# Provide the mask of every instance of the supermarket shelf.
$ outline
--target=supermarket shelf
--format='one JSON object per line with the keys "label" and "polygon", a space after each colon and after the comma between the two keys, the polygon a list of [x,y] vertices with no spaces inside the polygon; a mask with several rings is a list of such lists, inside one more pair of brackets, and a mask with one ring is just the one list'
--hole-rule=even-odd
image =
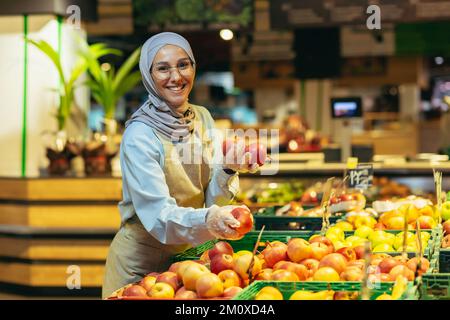
{"label": "supermarket shelf", "polygon": [[[294,174],[323,176],[326,175],[341,175],[346,168],[346,165],[341,163],[302,163],[296,162],[292,163],[286,162],[280,162],[263,166],[260,171],[261,172],[255,176],[262,176],[273,175],[282,176]],[[408,162],[401,164],[395,164],[373,163],[374,172],[377,174],[400,175],[419,176],[429,175],[432,176],[433,169],[439,170],[445,173],[450,173],[450,161],[445,162],[434,163],[422,162]],[[248,174],[242,174],[242,176],[251,176]]]}
{"label": "supermarket shelf", "polygon": [[21,178],[12,178],[2,177],[0,180],[0,200],[44,201],[86,201],[90,200],[101,201],[120,201],[122,196],[122,183],[120,178],[107,177],[103,178],[30,178],[23,179]]}

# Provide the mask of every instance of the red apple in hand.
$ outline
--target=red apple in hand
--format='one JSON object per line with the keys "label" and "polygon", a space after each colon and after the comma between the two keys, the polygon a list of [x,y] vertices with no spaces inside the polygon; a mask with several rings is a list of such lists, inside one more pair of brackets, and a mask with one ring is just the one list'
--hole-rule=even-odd
{"label": "red apple in hand", "polygon": [[267,147],[262,144],[257,143],[253,143],[248,146],[246,146],[245,150],[246,154],[248,151],[251,155],[250,162],[252,165],[256,163],[260,166],[261,166],[265,163],[267,156]]}
{"label": "red apple in hand", "polygon": [[[239,141],[235,138],[231,139],[227,139],[223,141],[222,146],[222,150],[224,158],[224,163],[227,164],[239,164],[238,160],[239,158],[240,157],[244,155],[245,151],[244,143],[242,141],[238,142]],[[242,148],[243,149],[238,149],[238,148]]]}
{"label": "red apple in hand", "polygon": [[234,147],[235,141],[232,139],[227,139],[222,142],[222,151],[224,156],[226,156],[229,151]]}
{"label": "red apple in hand", "polygon": [[216,243],[213,248],[208,251],[208,254],[211,261],[216,255],[223,254],[231,255],[232,256],[234,252],[232,247],[228,242],[222,241],[220,241]]}
{"label": "red apple in hand", "polygon": [[245,208],[241,207],[237,207],[231,211],[231,214],[240,222],[240,226],[236,228],[233,228],[241,235],[243,235],[249,232],[253,227],[253,220],[254,222],[253,216],[249,210]]}

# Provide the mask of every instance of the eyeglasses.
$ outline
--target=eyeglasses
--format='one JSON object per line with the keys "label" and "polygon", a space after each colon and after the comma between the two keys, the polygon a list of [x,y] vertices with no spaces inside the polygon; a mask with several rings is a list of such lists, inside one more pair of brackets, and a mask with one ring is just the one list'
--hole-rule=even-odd
{"label": "eyeglasses", "polygon": [[166,64],[162,64],[154,66],[151,67],[150,72],[154,72],[153,73],[157,79],[161,80],[165,80],[169,78],[170,78],[172,69],[176,69],[180,75],[184,76],[188,76],[192,75],[194,68],[193,69],[194,63],[191,61],[186,59],[186,60],[181,61],[175,66],[171,67],[170,65]]}

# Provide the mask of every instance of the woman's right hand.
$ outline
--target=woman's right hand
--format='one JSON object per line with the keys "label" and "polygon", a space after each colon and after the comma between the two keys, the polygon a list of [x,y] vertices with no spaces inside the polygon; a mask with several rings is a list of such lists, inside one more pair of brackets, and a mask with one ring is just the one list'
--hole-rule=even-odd
{"label": "woman's right hand", "polygon": [[229,205],[221,207],[214,205],[209,209],[206,218],[206,224],[209,231],[214,236],[219,239],[236,240],[241,239],[244,235],[240,235],[234,228],[240,227],[240,222],[236,219],[234,217],[231,213],[232,210],[240,206]]}

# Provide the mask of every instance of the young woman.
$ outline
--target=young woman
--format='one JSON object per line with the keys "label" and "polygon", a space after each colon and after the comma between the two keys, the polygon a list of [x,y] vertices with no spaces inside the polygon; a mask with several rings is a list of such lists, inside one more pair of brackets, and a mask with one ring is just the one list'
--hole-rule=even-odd
{"label": "young woman", "polygon": [[[148,99],[126,124],[120,151],[123,186],[123,199],[119,204],[122,224],[112,243],[108,254],[102,295],[104,299],[124,285],[137,281],[149,272],[168,270],[170,256],[214,238],[237,239],[241,237],[234,229],[240,224],[230,213],[236,206],[217,206],[234,196],[239,187],[238,172],[256,172],[258,164],[251,164],[248,152],[228,166],[205,161],[223,151],[203,134],[214,129],[214,122],[209,112],[203,107],[190,104],[187,99],[194,83],[195,71],[195,60],[190,46],[186,39],[176,33],[164,32],[151,37],[143,45],[139,64],[143,82],[149,94]],[[202,161],[192,161],[191,157],[180,156],[178,146],[201,143]]]}

